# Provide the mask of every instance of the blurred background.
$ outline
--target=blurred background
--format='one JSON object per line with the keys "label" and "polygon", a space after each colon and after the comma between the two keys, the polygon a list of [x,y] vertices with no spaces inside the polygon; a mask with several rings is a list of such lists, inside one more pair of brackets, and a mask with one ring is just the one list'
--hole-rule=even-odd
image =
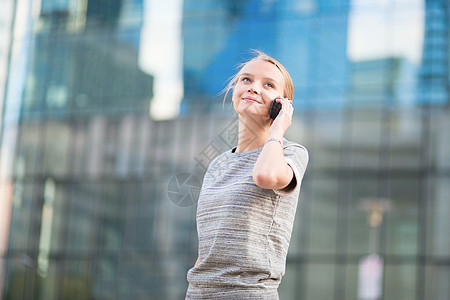
{"label": "blurred background", "polygon": [[286,274],[279,289],[281,299],[339,300],[343,299],[448,300],[450,296],[450,7],[446,0],[110,0],[0,0],[0,299],[183,299],[187,287],[186,274],[197,258],[196,197],[207,164],[219,153],[232,147],[236,141],[236,119],[228,98],[224,104],[222,90],[238,64],[251,56],[250,49],[260,49],[280,60],[291,73],[295,87],[293,123],[286,137],[308,147],[311,161],[304,179],[287,262]]}

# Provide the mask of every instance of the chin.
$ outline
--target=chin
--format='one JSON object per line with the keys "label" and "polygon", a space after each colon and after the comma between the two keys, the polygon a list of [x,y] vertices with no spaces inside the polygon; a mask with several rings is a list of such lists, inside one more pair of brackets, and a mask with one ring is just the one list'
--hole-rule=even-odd
{"label": "chin", "polygon": [[240,113],[246,114],[254,116],[264,116],[268,114],[268,110],[264,106],[259,103],[253,102],[242,102],[238,107],[237,111]]}

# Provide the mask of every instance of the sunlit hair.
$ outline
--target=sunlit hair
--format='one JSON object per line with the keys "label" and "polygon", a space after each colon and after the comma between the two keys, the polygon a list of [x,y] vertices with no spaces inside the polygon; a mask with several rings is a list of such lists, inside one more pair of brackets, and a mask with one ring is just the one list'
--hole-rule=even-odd
{"label": "sunlit hair", "polygon": [[249,60],[243,63],[239,64],[237,68],[239,71],[234,75],[230,78],[227,85],[223,91],[225,93],[224,102],[230,90],[234,87],[237,82],[239,77],[242,70],[248,63],[259,60],[265,61],[270,63],[274,65],[279,69],[283,76],[285,83],[284,89],[284,93],[283,97],[287,98],[292,100],[294,93],[293,83],[291,77],[285,67],[279,62],[270,56],[259,50],[253,50],[254,56]]}

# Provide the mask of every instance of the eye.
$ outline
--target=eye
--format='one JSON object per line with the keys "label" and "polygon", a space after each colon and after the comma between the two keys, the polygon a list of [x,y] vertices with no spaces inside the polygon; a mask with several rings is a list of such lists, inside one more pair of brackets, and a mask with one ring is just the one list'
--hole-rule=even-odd
{"label": "eye", "polygon": [[248,77],[243,77],[241,80],[241,81],[246,82],[251,82],[251,79]]}
{"label": "eye", "polygon": [[274,88],[274,85],[272,83],[268,82],[267,84],[266,82],[266,86],[270,88]]}

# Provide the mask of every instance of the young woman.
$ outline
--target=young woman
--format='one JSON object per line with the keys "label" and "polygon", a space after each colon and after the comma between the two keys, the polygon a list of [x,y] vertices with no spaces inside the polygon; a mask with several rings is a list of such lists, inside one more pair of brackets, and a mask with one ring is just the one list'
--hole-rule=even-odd
{"label": "young woman", "polygon": [[[286,257],[288,249],[302,180],[308,161],[308,152],[303,146],[286,140],[283,135],[291,124],[293,109],[292,105],[293,89],[292,79],[286,69],[276,60],[260,51],[255,57],[242,65],[239,71],[230,81],[228,90],[232,90],[232,99],[234,108],[239,115],[239,134],[237,147],[218,156],[211,162],[205,175],[199,198],[197,212],[197,227],[199,243],[197,264],[187,274],[189,284],[186,299],[279,299],[277,290],[285,270]],[[269,116],[269,110],[273,99],[282,104],[282,109],[273,121]]]}

